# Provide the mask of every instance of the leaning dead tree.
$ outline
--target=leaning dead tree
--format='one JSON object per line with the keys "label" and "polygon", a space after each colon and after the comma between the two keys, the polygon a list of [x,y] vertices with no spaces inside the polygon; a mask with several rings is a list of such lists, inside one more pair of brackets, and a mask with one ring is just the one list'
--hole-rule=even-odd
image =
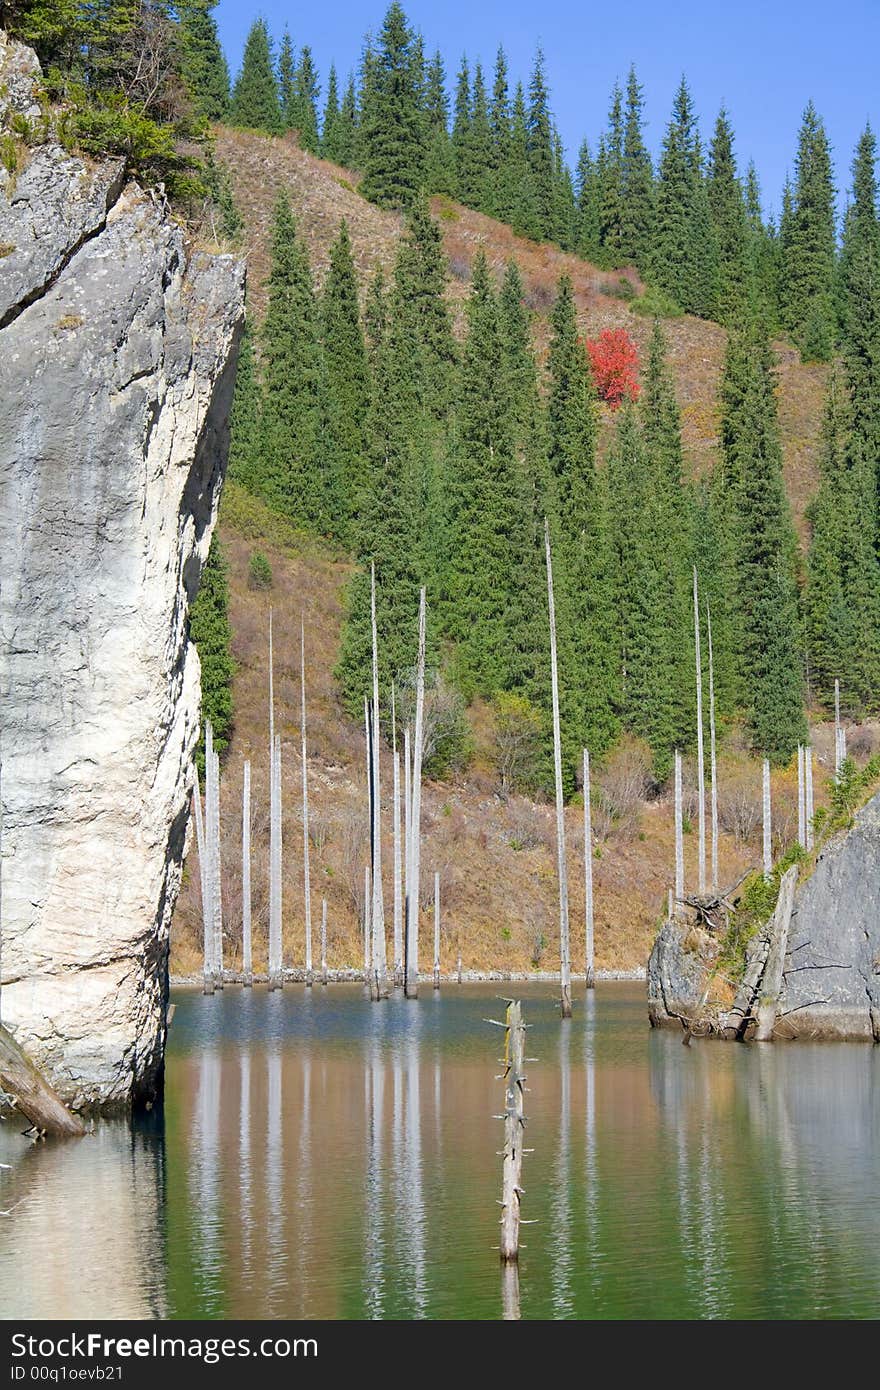
{"label": "leaning dead tree", "polygon": [[269,900],[268,973],[269,990],[283,987],[282,955],[282,842],[281,789],[281,735],[275,735],[270,766],[270,821]]}
{"label": "leaning dead tree", "polygon": [[696,694],[697,753],[698,811],[698,891],[701,896],[706,890],[706,833],[704,748],[702,694],[702,669],[697,568],[693,567],[693,595],[695,650]]}
{"label": "leaning dead tree", "polygon": [[381,855],[381,809],[379,744],[380,740],[380,724],[375,565],[371,565],[372,692],[371,747],[371,812],[372,846],[371,874],[372,886],[371,932],[372,936],[370,987],[371,998],[377,1001],[388,997],[389,991],[388,985]]}
{"label": "leaning dead tree", "polygon": [[782,876],[776,906],[769,920],[749,945],[744,974],[732,1005],[721,1018],[718,1030],[723,1038],[744,1039],[753,1029],[756,1040],[765,1041],[771,1039],[776,1021],[784,973],[784,962],[798,876],[798,864],[790,866]]}
{"label": "leaning dead tree", "polygon": [[38,1070],[4,1027],[0,1024],[0,1089],[12,1097],[14,1109],[26,1118],[37,1137],[80,1137],[85,1134],[85,1126],[80,1118],[69,1111],[55,1091],[43,1078]]}
{"label": "leaning dead tree", "polygon": [[585,748],[583,752],[584,849],[585,899],[585,985],[587,989],[593,988],[595,983],[594,945],[593,862],[590,765],[589,751]]}
{"label": "leaning dead tree", "polygon": [[520,1001],[510,1001],[506,1011],[504,1065],[503,1077],[505,1084],[504,1138],[502,1175],[502,1202],[500,1256],[502,1262],[514,1262],[518,1261],[521,1199],[523,1192],[521,1181],[525,1123],[524,1110],[524,1053],[525,1028],[522,1017],[522,1007]]}
{"label": "leaning dead tree", "polygon": [[736,904],[732,896],[752,871],[749,867],[726,889],[700,895],[682,895],[681,904],[692,909],[699,924],[712,933],[718,934],[726,929],[729,917],[735,910]]}
{"label": "leaning dead tree", "polygon": [[408,829],[408,873],[407,878],[405,991],[407,998],[416,998],[418,994],[418,940],[420,893],[421,799],[422,768],[424,745],[424,717],[426,638],[426,591],[422,587],[420,594],[419,629],[417,668],[416,702],[411,789],[410,823]]}
{"label": "leaning dead tree", "polygon": [[304,615],[301,615],[301,751],[302,775],[303,854],[304,912],[305,934],[305,981],[307,988],[313,985],[311,900],[310,881],[308,775],[306,717],[306,677],[304,631]]}
{"label": "leaning dead tree", "polygon": [[243,770],[242,827],[242,983],[246,988],[253,985],[252,942],[251,854],[251,765],[249,760],[245,760]]}
{"label": "leaning dead tree", "polygon": [[572,1016],[568,893],[565,839],[564,804],[557,657],[557,640],[549,525],[549,521],[545,519],[545,543],[551,659],[551,675],[557,837],[557,857],[560,931],[561,1011],[563,1019]]}

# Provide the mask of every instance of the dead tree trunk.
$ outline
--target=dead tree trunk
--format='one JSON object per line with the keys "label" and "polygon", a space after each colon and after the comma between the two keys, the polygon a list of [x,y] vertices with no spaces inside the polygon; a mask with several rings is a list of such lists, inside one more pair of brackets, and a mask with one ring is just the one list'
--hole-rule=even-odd
{"label": "dead tree trunk", "polygon": [[589,751],[585,748],[583,752],[584,847],[585,887],[585,985],[588,990],[594,988],[595,982],[594,947],[593,860],[592,832],[591,827],[591,788]]}
{"label": "dead tree trunk", "polygon": [[410,873],[407,929],[408,939],[407,952],[406,997],[413,998],[418,997],[418,946],[420,887],[420,844],[422,767],[424,744],[424,712],[426,637],[426,591],[422,587],[420,594],[419,630],[416,700],[411,800],[410,853]]}
{"label": "dead tree trunk", "polygon": [[15,1106],[39,1133],[54,1137],[81,1137],[85,1132],[85,1127],[80,1118],[69,1111],[52,1087],[45,1081],[38,1070],[4,1027],[0,1026],[0,1089],[11,1095]]}
{"label": "dead tree trunk", "polygon": [[268,981],[270,990],[283,987],[282,951],[282,835],[281,798],[281,736],[275,736],[270,769],[270,891],[268,957]]}
{"label": "dead tree trunk", "polygon": [[245,760],[243,771],[242,840],[242,983],[246,988],[253,985],[252,943],[251,857],[251,765],[249,760]]}
{"label": "dead tree trunk", "polygon": [[798,876],[798,864],[790,866],[783,875],[780,885],[776,908],[770,923],[768,952],[761,983],[760,997],[756,1012],[757,1026],[754,1041],[767,1041],[772,1040],[782,986],[785,956]]}
{"label": "dead tree trunk", "polygon": [[814,812],[813,762],[811,744],[806,746],[805,753],[806,808],[806,822],[805,829],[807,850],[811,851],[814,846],[814,828],[813,824]]}
{"label": "dead tree trunk", "polygon": [[322,902],[321,937],[321,967],[322,983],[325,987],[328,983],[327,950],[327,903],[325,897]]}
{"label": "dead tree trunk", "polygon": [[411,886],[411,812],[412,774],[410,730],[408,724],[404,730],[404,813],[403,836],[404,864],[403,920],[403,979],[405,984],[409,971],[408,965],[410,938]]}
{"label": "dead tree trunk", "polygon": [[311,902],[310,883],[310,857],[307,744],[305,671],[304,616],[301,616],[301,712],[303,839],[304,911],[305,937],[305,982],[307,987],[311,987],[313,982]]}
{"label": "dead tree trunk", "polygon": [[674,802],[675,836],[675,907],[676,913],[684,897],[685,886],[684,867],[682,778],[682,761],[680,751],[674,750]]}
{"label": "dead tree trunk", "polygon": [[702,672],[697,569],[694,565],[693,574],[693,596],[695,643],[696,691],[697,747],[698,813],[698,895],[703,896],[706,890],[706,828],[705,805],[705,780],[702,693]]}
{"label": "dead tree trunk", "polygon": [[384,903],[381,858],[381,808],[379,747],[380,741],[380,724],[375,565],[371,565],[372,689],[372,835],[373,855],[371,868],[372,874],[372,951],[371,996],[377,1001],[388,998],[387,960],[385,934]]}
{"label": "dead tree trunk", "polygon": [[198,772],[196,772],[193,795],[195,816],[203,927],[203,993],[210,996],[214,991],[213,948],[213,916],[210,899],[210,877],[208,871],[206,839],[203,822]]}
{"label": "dead tree trunk", "polygon": [[565,837],[564,806],[557,656],[557,642],[549,522],[545,519],[545,542],[551,658],[551,676],[557,837],[557,857],[560,931],[561,998],[561,1013],[563,1018],[570,1018],[572,1013],[568,893]]}
{"label": "dead tree trunk", "polygon": [[503,1167],[502,1172],[502,1203],[500,1257],[503,1263],[518,1261],[521,1197],[523,1193],[521,1177],[525,1122],[523,1098],[524,1088],[524,1027],[520,1001],[512,1001],[507,1005],[504,1065],[505,1095]]}
{"label": "dead tree trunk", "polygon": [[709,675],[710,731],[710,785],[711,807],[711,867],[712,889],[714,893],[718,892],[719,883],[718,872],[718,799],[714,676],[713,650],[711,620],[711,613],[707,603],[706,607]]}
{"label": "dead tree trunk", "polygon": [[840,709],[840,686],[839,679],[835,679],[835,733],[834,737],[835,751],[835,779],[839,776],[841,760],[841,732]]}
{"label": "dead tree trunk", "polygon": [[797,751],[798,792],[797,802],[798,822],[798,844],[801,848],[806,849],[806,806],[805,783],[805,751],[803,745],[798,744]]}
{"label": "dead tree trunk", "polygon": [[364,892],[363,925],[364,955],[364,982],[369,990],[370,984],[371,947],[371,894],[370,871],[369,864],[364,869]]}
{"label": "dead tree trunk", "polygon": [[396,713],[395,690],[392,682],[391,700],[392,704],[393,811],[393,982],[395,986],[401,986],[403,979],[403,905],[402,882],[402,853],[400,815],[400,759],[396,739]]}
{"label": "dead tree trunk", "polygon": [[433,988],[438,991],[440,987],[440,931],[441,919],[440,896],[440,873],[435,871],[434,880],[434,953],[433,976]]}
{"label": "dead tree trunk", "polygon": [[762,779],[763,777],[762,806],[763,832],[763,871],[765,879],[769,880],[772,873],[772,839],[770,766],[769,759],[765,758],[763,762]]}

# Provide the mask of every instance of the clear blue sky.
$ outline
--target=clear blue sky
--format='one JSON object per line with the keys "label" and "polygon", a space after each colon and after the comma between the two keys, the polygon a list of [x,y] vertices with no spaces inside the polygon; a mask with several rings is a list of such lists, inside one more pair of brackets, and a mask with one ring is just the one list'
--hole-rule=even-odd
{"label": "clear blue sky", "polygon": [[[543,45],[557,123],[572,163],[584,134],[593,145],[605,122],[609,93],[616,77],[623,82],[633,61],[645,90],[648,145],[656,155],[681,73],[686,72],[706,136],[722,101],[731,113],[741,167],[754,157],[765,203],[778,211],[783,181],[793,162],[800,116],[811,97],[826,124],[833,149],[841,207],[854,145],[867,120],[880,129],[880,0],[846,0],[836,6],[825,0],[715,0],[543,0],[403,0],[410,21],[423,32],[428,52],[440,47],[451,84],[463,51],[491,71],[498,42],[506,48],[513,78],[528,78],[536,43]],[[244,0],[221,0],[216,13],[222,42],[234,77],[248,29],[256,14],[264,15],[277,41],[287,24],[295,45],[310,43],[324,84],[331,60],[343,78],[358,62],[365,32],[379,30],[387,0],[326,0],[321,4],[295,4],[288,0],[264,0],[255,7]]]}

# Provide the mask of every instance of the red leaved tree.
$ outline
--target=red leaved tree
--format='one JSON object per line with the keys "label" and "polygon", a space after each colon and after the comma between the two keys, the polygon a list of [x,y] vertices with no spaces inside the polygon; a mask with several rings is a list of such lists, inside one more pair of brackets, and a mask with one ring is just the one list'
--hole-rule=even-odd
{"label": "red leaved tree", "polygon": [[586,345],[599,398],[617,409],[625,399],[634,400],[639,396],[640,388],[637,378],[638,352],[635,344],[623,328],[603,330],[598,340],[587,340]]}

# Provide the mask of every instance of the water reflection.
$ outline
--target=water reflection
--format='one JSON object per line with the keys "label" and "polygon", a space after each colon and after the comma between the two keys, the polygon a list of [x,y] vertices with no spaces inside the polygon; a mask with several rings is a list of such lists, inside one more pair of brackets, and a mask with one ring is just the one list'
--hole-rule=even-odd
{"label": "water reflection", "polygon": [[880,1049],[868,1047],[681,1045],[677,1037],[647,1030],[641,990],[605,986],[579,1000],[573,1021],[562,1027],[550,987],[522,989],[528,1033],[527,1147],[523,1171],[525,1228],[519,1273],[499,1271],[497,1250],[502,1088],[497,1078],[498,1032],[483,1021],[499,1011],[493,992],[465,987],[412,1004],[395,997],[379,1009],[353,989],[180,995],[169,1058],[166,1109],[150,1130],[107,1123],[78,1145],[31,1145],[9,1122],[0,1127],[0,1209],[0,1305],[4,1316],[131,1316],[380,1318],[877,1316],[880,1311],[880,1152]]}

